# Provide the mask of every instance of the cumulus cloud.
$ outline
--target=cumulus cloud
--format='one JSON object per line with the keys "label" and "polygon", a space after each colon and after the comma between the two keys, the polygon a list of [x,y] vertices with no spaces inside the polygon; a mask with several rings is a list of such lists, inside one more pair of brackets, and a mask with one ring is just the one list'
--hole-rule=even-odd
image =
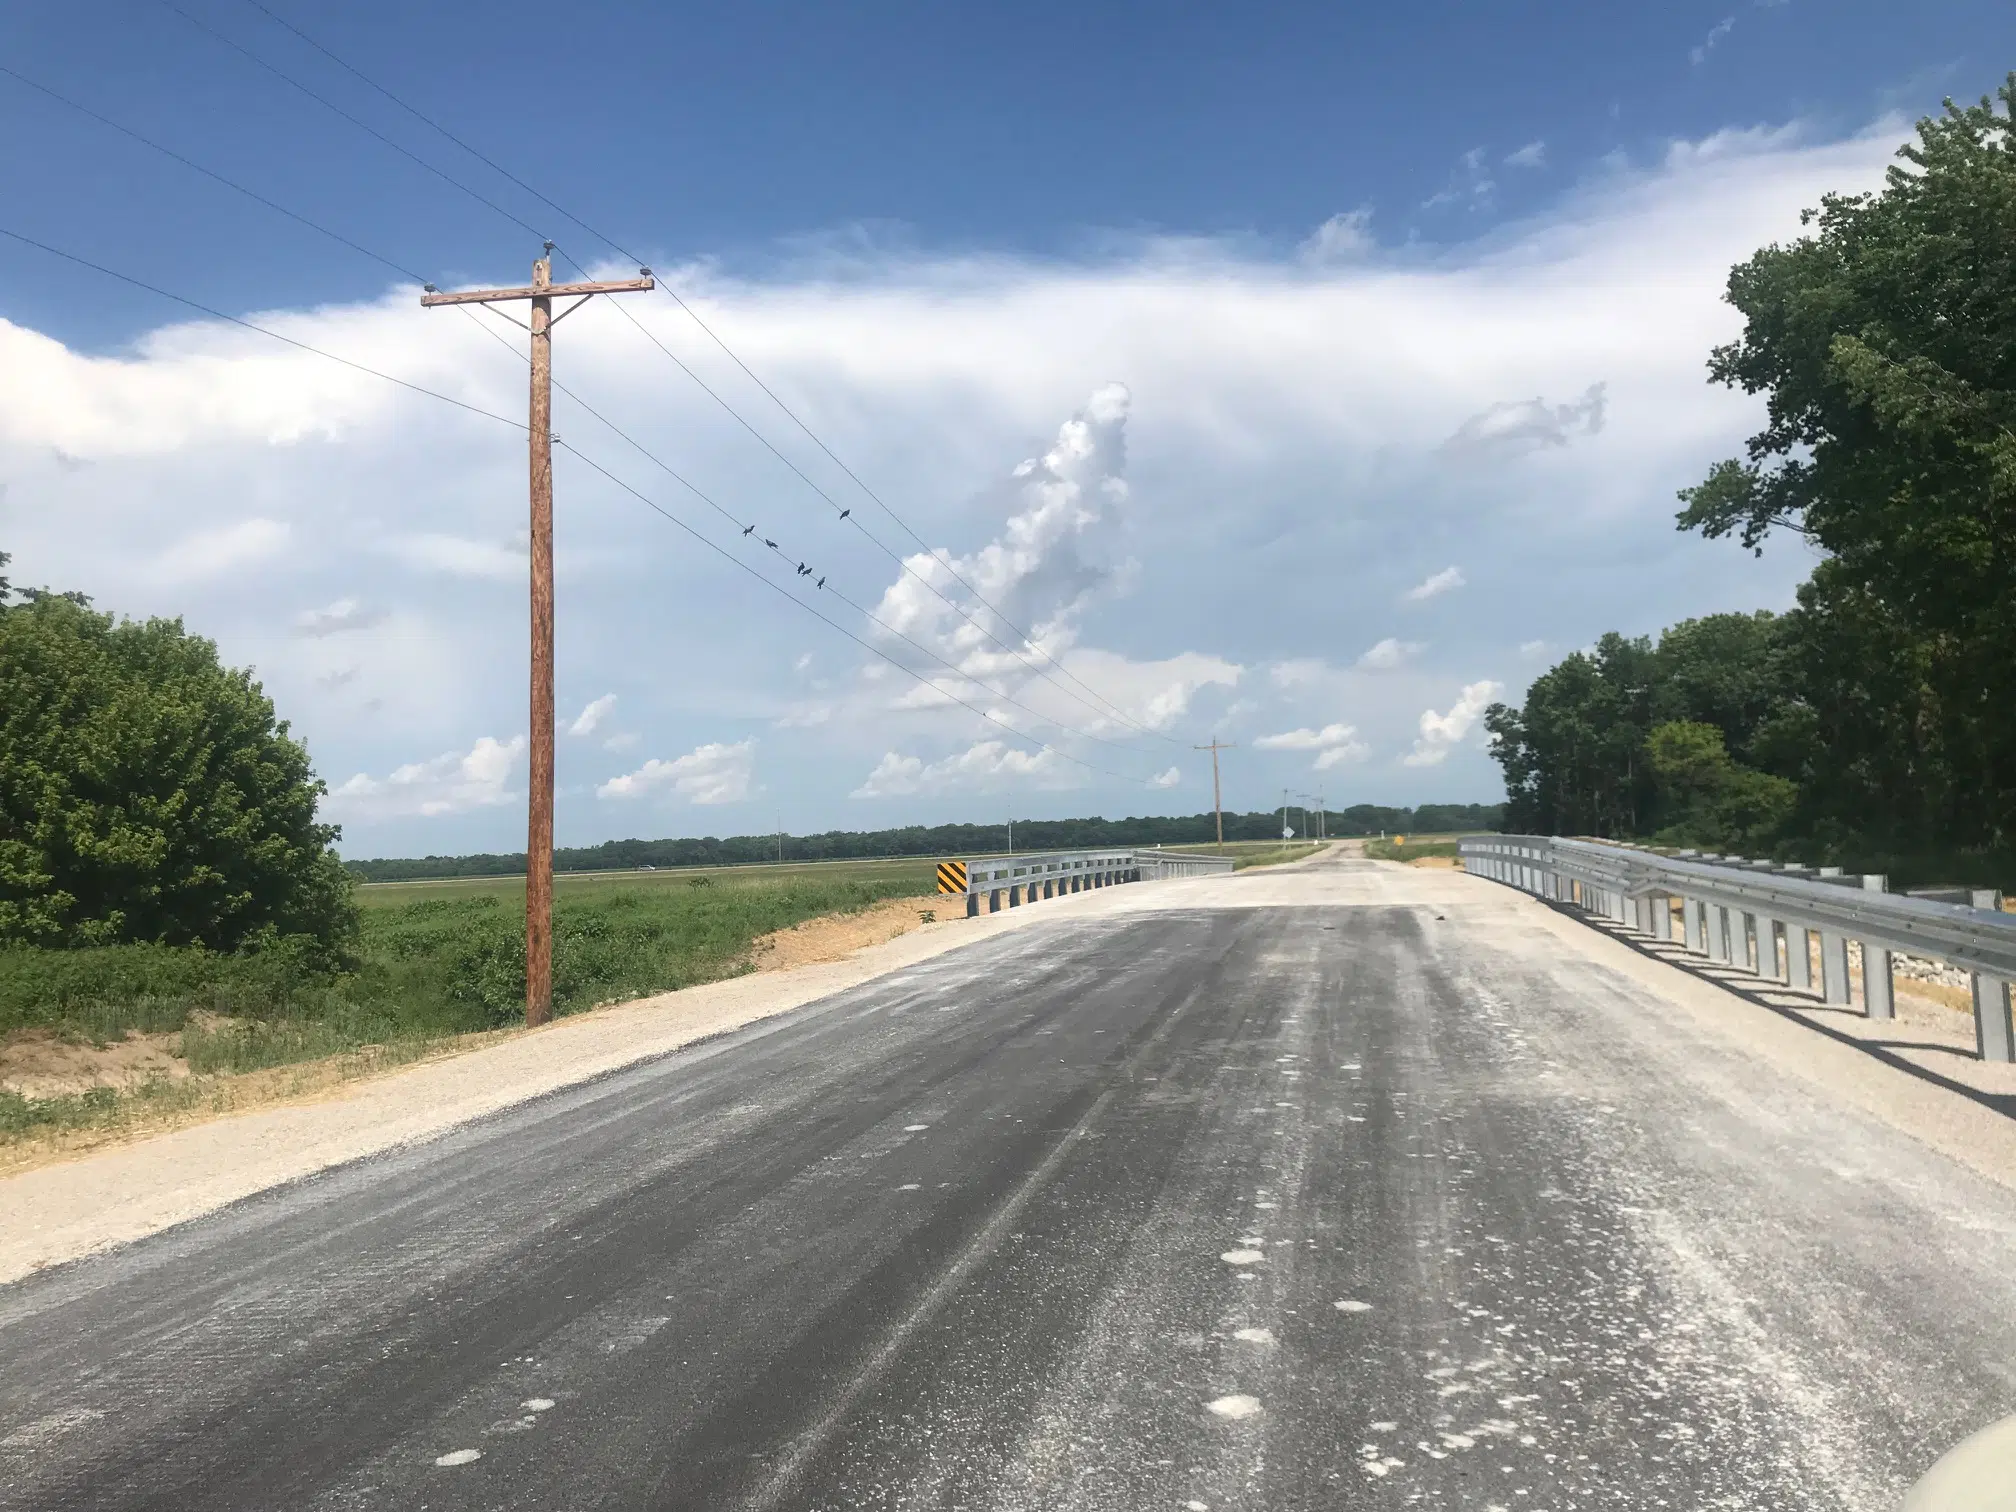
{"label": "cumulus cloud", "polygon": [[1440,765],[1473,728],[1485,710],[1503,691],[1496,681],[1482,680],[1465,686],[1447,713],[1438,713],[1431,708],[1422,712],[1419,721],[1419,735],[1412,750],[1403,760],[1406,766],[1421,767]]}
{"label": "cumulus cloud", "polygon": [[210,579],[269,560],[282,552],[289,541],[290,529],[286,523],[264,518],[252,518],[216,529],[203,531],[184,538],[164,551],[156,563],[157,576],[172,583],[188,583]]}
{"label": "cumulus cloud", "polygon": [[523,796],[510,790],[509,783],[526,748],[525,736],[519,735],[503,742],[485,735],[466,753],[449,752],[428,760],[398,767],[381,780],[360,772],[333,790],[324,800],[323,811],[337,820],[352,817],[375,820],[406,816],[435,817],[506,803]]}
{"label": "cumulus cloud", "polygon": [[[1386,671],[1398,669],[1419,654],[1424,648],[1422,643],[1401,640],[1388,636],[1376,643],[1358,658],[1356,666],[1367,671]],[[1428,597],[1433,593],[1445,591],[1445,587],[1437,587],[1428,592],[1423,593],[1436,579],[1432,578],[1410,593],[1409,597]],[[1449,587],[1461,586],[1461,573],[1452,568],[1448,572],[1456,572],[1456,580],[1444,586]],[[1445,577],[1446,573],[1435,576]]]}
{"label": "cumulus cloud", "polygon": [[381,623],[386,616],[380,611],[366,610],[355,597],[343,597],[323,608],[304,611],[295,617],[294,626],[296,635],[312,638],[321,638],[349,631],[366,629]]}
{"label": "cumulus cloud", "polygon": [[886,753],[851,797],[876,798],[957,791],[988,791],[1009,783],[1036,781],[1048,787],[1070,779],[1054,750],[1029,751],[987,739],[934,762],[892,751]]}
{"label": "cumulus cloud", "polygon": [[1593,384],[1575,401],[1551,406],[1541,398],[1498,402],[1466,419],[1442,445],[1446,453],[1475,455],[1516,454],[1552,447],[1565,447],[1577,435],[1595,435],[1604,428],[1607,385],[1601,381]]}
{"label": "cumulus cloud", "polygon": [[1363,257],[1375,249],[1376,244],[1369,230],[1372,212],[1369,206],[1334,215],[1323,222],[1301,245],[1300,251],[1306,261],[1318,264]]}
{"label": "cumulus cloud", "polygon": [[1181,779],[1179,768],[1172,766],[1149,780],[1149,786],[1158,789],[1168,789],[1178,785]]}
{"label": "cumulus cloud", "polygon": [[1305,728],[1258,737],[1254,742],[1255,749],[1318,753],[1312,769],[1322,771],[1347,762],[1359,760],[1369,754],[1369,749],[1358,737],[1354,726],[1337,721],[1319,729]]}
{"label": "cumulus cloud", "polygon": [[1465,586],[1468,581],[1460,568],[1452,565],[1433,574],[1405,594],[1405,599],[1410,602],[1421,602]]}
{"label": "cumulus cloud", "polygon": [[1532,659],[1544,656],[1549,644],[1543,639],[1533,639],[1521,643],[1518,649],[1522,658]]}
{"label": "cumulus cloud", "polygon": [[1538,169],[1545,166],[1546,161],[1544,140],[1535,140],[1508,154],[1503,160],[1505,166],[1523,169]]}
{"label": "cumulus cloud", "polygon": [[617,703],[617,694],[608,693],[598,697],[587,704],[569,727],[568,732],[571,736],[584,737],[594,734],[604,722]]}
{"label": "cumulus cloud", "polygon": [[740,802],[748,796],[752,780],[754,739],[731,744],[709,743],[671,761],[653,758],[635,771],[607,780],[596,789],[596,797],[604,799],[637,799],[668,791],[699,806]]}

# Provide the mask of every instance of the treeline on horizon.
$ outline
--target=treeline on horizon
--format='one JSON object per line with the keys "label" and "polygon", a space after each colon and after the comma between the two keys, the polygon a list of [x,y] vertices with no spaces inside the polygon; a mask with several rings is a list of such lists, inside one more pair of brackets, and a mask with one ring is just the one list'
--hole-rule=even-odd
{"label": "treeline on horizon", "polygon": [[1485,718],[1508,785],[1508,830],[1639,839],[1889,874],[1894,885],[2016,883],[2016,259],[2016,73],[1988,100],[1923,121],[1879,194],[1825,197],[1803,238],[1764,249],[1732,270],[1726,298],[1746,319],[1741,338],[1711,353],[1710,379],[1767,399],[1768,425],[1681,497],[1680,527],[1759,549],[1768,535],[1792,532],[1821,558],[1786,614],[1719,614],[1673,625],[1655,642],[1611,633],[1537,678],[1520,707],[1494,706]]}
{"label": "treeline on horizon", "polygon": [[[762,835],[610,841],[596,846],[555,849],[555,869],[564,872],[716,866],[779,861],[792,862],[998,853],[1008,848],[1008,827],[1004,824],[917,826],[871,831],[832,831],[811,835]],[[1113,845],[1189,845],[1215,840],[1214,816],[1208,812],[1192,816],[1029,820],[1014,823],[1014,849],[1027,852],[1083,849]],[[1432,804],[1411,808],[1363,804],[1308,817],[1312,831],[1320,818],[1330,836],[1490,830],[1500,827],[1503,804]],[[345,863],[363,881],[375,882],[514,875],[525,870],[525,853],[356,860]],[[1223,816],[1227,842],[1279,839],[1283,817],[1279,810]],[[1289,820],[1300,833],[1304,810],[1290,807]]]}

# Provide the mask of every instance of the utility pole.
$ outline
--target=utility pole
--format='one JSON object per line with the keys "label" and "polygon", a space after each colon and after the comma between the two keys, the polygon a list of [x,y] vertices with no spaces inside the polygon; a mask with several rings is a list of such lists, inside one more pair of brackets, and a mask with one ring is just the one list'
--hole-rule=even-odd
{"label": "utility pole", "polygon": [[[595,295],[652,290],[656,285],[647,268],[639,279],[554,285],[550,277],[551,242],[533,265],[531,286],[441,293],[428,284],[420,302],[426,306],[530,301],[530,413],[528,431],[530,466],[530,756],[526,890],[526,1022],[529,1028],[546,1022],[551,1015],[553,803],[555,754],[551,416],[551,328]],[[579,296],[556,320],[552,313],[553,298]]]}
{"label": "utility pole", "polygon": [[1214,810],[1217,849],[1222,852],[1224,843],[1222,829],[1222,803],[1221,799],[1218,754],[1220,750],[1236,748],[1236,743],[1220,743],[1215,735],[1209,746],[1192,746],[1197,750],[1209,750],[1212,754]]}
{"label": "utility pole", "polygon": [[1283,839],[1287,839],[1289,834],[1289,826],[1287,821],[1289,790],[1284,787],[1283,792],[1283,799],[1281,808]]}
{"label": "utility pole", "polygon": [[1013,838],[1013,821],[1011,813],[1007,820],[1008,846],[1008,853],[1012,857],[1014,853]]}

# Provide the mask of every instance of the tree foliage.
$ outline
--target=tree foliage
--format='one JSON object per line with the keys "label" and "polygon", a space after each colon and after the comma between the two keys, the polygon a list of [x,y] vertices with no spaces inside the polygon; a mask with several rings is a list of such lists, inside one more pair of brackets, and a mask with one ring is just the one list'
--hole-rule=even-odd
{"label": "tree foliage", "polygon": [[290,939],[293,948],[331,960],[340,956],[356,928],[349,880],[332,848],[339,831],[314,819],[322,784],[250,672],[221,666],[213,643],[187,634],[178,620],[116,621],[68,597],[44,592],[0,609],[0,942],[59,946],[147,942],[227,950]]}
{"label": "tree foliage", "polygon": [[1700,485],[1682,492],[1681,526],[1757,548],[1773,529],[1795,529],[1827,556],[1800,599],[1805,632],[1795,650],[1812,732],[1847,764],[1801,798],[1811,820],[1836,825],[1932,824],[1950,842],[1994,846],[2016,842],[2016,618],[2016,130],[2016,73],[1996,96],[1921,122],[1879,194],[1829,196],[1805,218],[1813,233],[1761,251],[1732,271],[1727,296],[1745,318],[1741,339],[1713,351],[1711,378],[1767,399],[1767,426],[1749,440],[1746,458],[1720,462]]}

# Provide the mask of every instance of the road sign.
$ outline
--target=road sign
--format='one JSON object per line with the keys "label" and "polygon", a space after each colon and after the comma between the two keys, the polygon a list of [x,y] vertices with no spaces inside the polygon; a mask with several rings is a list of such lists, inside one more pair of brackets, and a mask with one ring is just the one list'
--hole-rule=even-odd
{"label": "road sign", "polygon": [[947,861],[938,864],[936,871],[938,893],[944,894],[964,894],[968,888],[968,865],[962,861]]}
{"label": "road sign", "polygon": [[1293,828],[1288,826],[1284,826],[1281,837],[1284,841],[1293,839],[1295,834]]}

